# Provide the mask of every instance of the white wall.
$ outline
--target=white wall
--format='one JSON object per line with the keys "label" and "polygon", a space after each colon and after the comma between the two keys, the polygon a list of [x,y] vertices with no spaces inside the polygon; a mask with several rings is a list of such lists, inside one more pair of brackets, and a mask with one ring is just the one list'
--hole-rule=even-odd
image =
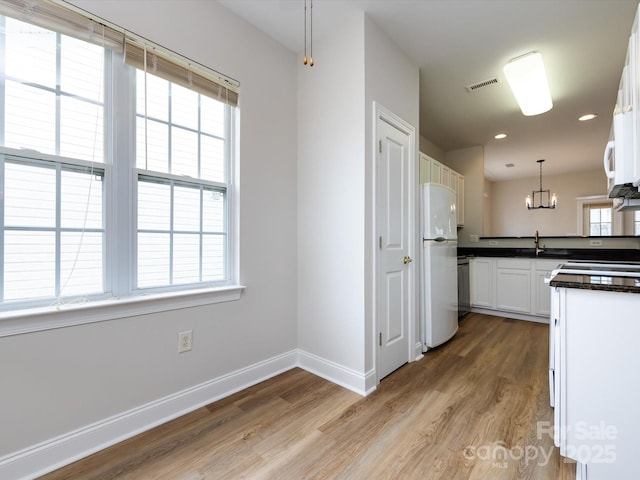
{"label": "white wall", "polygon": [[606,195],[606,177],[601,169],[593,171],[577,172],[571,174],[555,175],[543,175],[543,188],[549,189],[558,195],[558,204],[556,209],[550,210],[543,209],[533,210],[527,210],[524,203],[525,197],[533,191],[539,189],[539,177],[496,182],[492,182],[491,203],[491,232],[485,232],[485,236],[533,236],[537,229],[540,235],[548,236],[555,235],[582,235],[582,232],[577,232],[577,205],[576,198],[582,196]]}
{"label": "white wall", "polygon": [[446,155],[443,149],[438,146],[422,135],[419,135],[419,151],[438,161],[442,162]]}
{"label": "white wall", "polygon": [[[0,338],[0,466],[13,458],[12,453],[131,409],[195,387],[241,369],[296,350],[296,131],[296,56],[214,2],[193,0],[166,0],[106,1],[76,0],[76,4],[138,34],[241,81],[240,113],[240,282],[248,287],[239,301],[9,337]],[[359,158],[351,177],[363,176],[362,109],[343,123],[353,120],[360,124],[357,145],[341,149],[343,158]],[[193,329],[193,352],[177,355],[177,331]],[[350,228],[354,215],[348,215],[338,230],[342,237],[352,238]],[[342,205],[347,213],[352,208],[362,211],[362,179],[356,187],[358,206]],[[362,317],[362,302],[356,310],[345,308],[345,317]],[[360,253],[360,272],[344,273],[342,277],[357,276],[362,285],[362,262]],[[335,211],[323,215],[322,210],[309,212],[312,217],[334,217]],[[322,238],[327,218],[315,231]],[[363,218],[354,227],[361,238]],[[341,187],[350,190],[354,185],[345,179]],[[331,196],[318,191],[325,201],[332,202]],[[335,159],[328,166],[342,169]],[[317,72],[323,74],[319,54]],[[17,478],[1,472],[0,478]],[[336,171],[333,179],[339,182],[340,172]],[[361,241],[354,247],[362,253]],[[343,255],[351,256],[348,246]],[[324,157],[317,160],[322,168]]]}
{"label": "white wall", "polygon": [[418,128],[418,70],[365,14],[358,14],[346,20],[317,46],[313,69],[299,65],[298,70],[298,252],[298,340],[305,366],[354,390],[368,391],[375,385],[374,278],[373,264],[375,237],[373,218],[374,195],[373,102],[377,102]]}
{"label": "white wall", "polygon": [[[366,180],[365,184],[366,194],[365,228],[366,234],[365,243],[366,273],[366,326],[365,339],[366,355],[365,372],[375,369],[375,357],[373,348],[376,344],[375,315],[374,303],[375,297],[375,274],[373,270],[377,235],[373,221],[375,201],[374,185],[375,157],[374,118],[373,103],[377,102],[409,124],[415,127],[415,151],[414,178],[417,183],[419,176],[419,163],[418,158],[419,136],[419,69],[386,35],[370,17],[365,16],[365,72],[366,94],[365,102],[366,112]],[[415,261],[413,265],[415,291],[413,312],[417,315],[411,320],[415,329],[415,339],[419,339],[418,300],[419,262]],[[414,190],[414,225],[418,225],[419,205],[418,189]],[[409,254],[416,259],[420,258],[416,244]]]}
{"label": "white wall", "polygon": [[314,42],[314,67],[298,65],[298,284],[298,344],[300,349],[317,359],[316,370],[326,376],[337,376],[337,372],[331,370],[331,364],[359,378],[364,374],[365,272],[364,240],[365,236],[365,114],[364,19],[361,14],[345,20],[320,42]]}

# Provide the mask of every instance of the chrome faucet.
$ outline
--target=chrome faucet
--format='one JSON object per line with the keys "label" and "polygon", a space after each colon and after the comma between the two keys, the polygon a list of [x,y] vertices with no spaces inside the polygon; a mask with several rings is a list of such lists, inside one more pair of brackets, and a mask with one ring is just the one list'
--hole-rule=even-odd
{"label": "chrome faucet", "polygon": [[535,247],[535,255],[538,256],[539,254],[544,252],[544,245],[540,246],[539,241],[539,233],[537,229],[535,232],[535,237],[534,241]]}

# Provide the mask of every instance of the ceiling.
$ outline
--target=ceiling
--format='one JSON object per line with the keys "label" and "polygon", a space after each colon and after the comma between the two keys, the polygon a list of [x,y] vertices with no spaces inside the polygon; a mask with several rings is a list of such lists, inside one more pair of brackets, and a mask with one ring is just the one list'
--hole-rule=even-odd
{"label": "ceiling", "polygon": [[[317,45],[338,25],[356,12],[363,11],[420,67],[420,134],[445,151],[480,145],[485,147],[485,176],[493,181],[538,176],[539,170],[538,159],[545,159],[544,173],[549,175],[601,168],[604,148],[609,136],[612,114],[638,0],[314,0],[313,11],[313,38]],[[304,47],[304,0],[219,0],[222,4],[294,52],[301,53]],[[543,57],[554,105],[549,112],[531,117],[522,116],[501,69],[511,58],[537,50]],[[468,93],[466,86],[495,77],[498,83]],[[598,113],[598,118],[588,122],[578,122],[577,117],[589,112]],[[316,46],[315,64],[322,63],[321,49]],[[507,138],[499,141],[492,138],[499,132],[507,133]]]}

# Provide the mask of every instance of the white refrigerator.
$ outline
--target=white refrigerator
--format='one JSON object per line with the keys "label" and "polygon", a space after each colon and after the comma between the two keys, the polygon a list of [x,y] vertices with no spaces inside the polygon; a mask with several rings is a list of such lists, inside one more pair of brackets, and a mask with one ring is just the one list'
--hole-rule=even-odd
{"label": "white refrigerator", "polygon": [[458,329],[457,266],[457,229],[456,194],[451,188],[439,184],[427,183],[422,185],[421,198],[421,210],[423,241],[421,305],[421,331],[423,351],[440,345],[453,337]]}

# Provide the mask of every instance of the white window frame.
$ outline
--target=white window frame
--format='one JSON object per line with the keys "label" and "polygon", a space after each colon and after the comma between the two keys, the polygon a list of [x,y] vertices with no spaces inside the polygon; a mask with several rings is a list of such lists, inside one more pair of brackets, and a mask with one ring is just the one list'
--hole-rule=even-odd
{"label": "white window frame", "polygon": [[[167,288],[139,290],[135,288],[136,225],[137,171],[135,167],[135,96],[133,87],[135,80],[135,69],[126,65],[119,58],[112,62],[105,61],[105,74],[112,83],[106,90],[105,107],[105,137],[114,140],[105,142],[105,163],[94,164],[104,172],[104,206],[105,216],[104,269],[106,294],[87,302],[0,311],[0,337],[88,323],[237,300],[245,287],[239,284],[238,228],[239,224],[236,162],[239,122],[234,108],[226,106],[230,137],[225,140],[230,157],[226,188],[226,234],[227,238],[226,259],[227,281],[214,287],[203,285],[183,285]],[[25,156],[24,152],[0,146],[0,154]],[[124,111],[130,120],[127,128],[123,128],[113,119],[122,117]],[[42,157],[60,162],[60,157],[30,153],[27,157],[37,159]],[[119,56],[107,49],[105,59]],[[129,159],[125,162],[112,162],[112,158]]]}
{"label": "white window frame", "polygon": [[589,225],[585,225],[584,216],[584,211],[587,205],[592,204],[604,204],[606,203],[610,205],[612,209],[612,229],[611,236],[615,236],[622,235],[623,221],[622,214],[613,208],[613,200],[608,198],[606,195],[596,195],[590,196],[577,197],[577,231],[579,235],[586,236],[590,235],[584,233],[584,227]]}

